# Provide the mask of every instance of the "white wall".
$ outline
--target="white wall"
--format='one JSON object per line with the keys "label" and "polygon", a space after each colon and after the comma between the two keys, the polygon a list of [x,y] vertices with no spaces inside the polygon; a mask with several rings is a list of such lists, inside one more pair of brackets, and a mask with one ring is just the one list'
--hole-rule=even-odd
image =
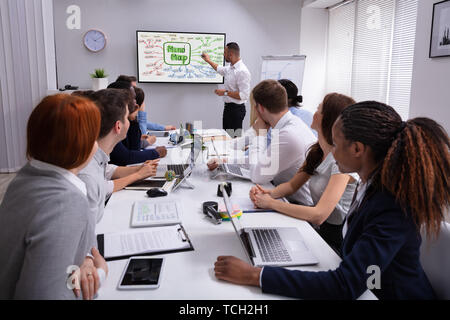
{"label": "white wall", "polygon": [[[135,33],[136,29],[145,30],[201,32],[226,32],[228,42],[234,41],[240,44],[242,58],[252,74],[251,86],[255,86],[260,81],[261,63],[261,55],[287,55],[300,54],[300,23],[302,0],[197,0],[193,1],[177,0],[54,0],[54,12],[58,82],[60,88],[69,83],[86,89],[91,87],[89,75],[95,68],[104,67],[113,81],[119,74],[136,74],[136,46]],[[182,121],[203,120],[204,127],[222,127],[223,100],[213,94],[218,85],[202,84],[140,84],[148,97],[147,102],[150,119],[161,123],[178,125]],[[105,50],[96,54],[88,52],[82,45],[82,36],[89,28],[98,28],[104,31],[108,38],[108,44]],[[68,30],[66,26],[66,8],[73,4],[81,6],[81,30]],[[249,111],[249,104],[247,104],[247,116],[243,123],[248,127]]]}
{"label": "white wall", "polygon": [[300,46],[300,53],[307,56],[303,84],[303,107],[308,110],[314,113],[326,94],[325,90],[326,62],[326,54],[328,29],[328,10],[324,9],[305,8],[304,6],[301,15]]}
{"label": "white wall", "polygon": [[432,20],[433,4],[441,1],[433,0],[420,0],[419,2],[416,35],[415,53],[413,70],[411,96],[410,118],[421,116],[429,117],[438,122],[450,133],[450,57],[433,58],[429,58],[430,41]]}

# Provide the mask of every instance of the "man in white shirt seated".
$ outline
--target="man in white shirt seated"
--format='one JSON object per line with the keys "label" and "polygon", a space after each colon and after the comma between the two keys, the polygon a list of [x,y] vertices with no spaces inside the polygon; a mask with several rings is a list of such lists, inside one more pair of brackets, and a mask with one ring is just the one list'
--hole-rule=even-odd
{"label": "man in white shirt seated", "polygon": [[[249,167],[251,181],[258,184],[265,184],[271,182],[276,185],[289,181],[296,173],[304,162],[308,148],[317,140],[310,128],[300,119],[288,111],[287,94],[285,88],[275,80],[264,80],[255,87],[252,92],[256,105],[257,119],[253,125],[253,134],[250,138],[252,142],[249,147],[249,154],[246,161]],[[312,205],[309,189],[306,184],[289,199],[305,205]],[[208,163],[208,167],[211,171],[218,167],[218,160],[214,159]],[[267,130],[272,127],[270,146],[267,142]],[[231,163],[231,160],[222,159]]]}
{"label": "man in white shirt seated", "polygon": [[98,141],[98,149],[94,156],[87,166],[77,175],[86,185],[89,206],[96,219],[97,224],[100,221],[104,213],[105,201],[112,193],[120,190],[130,184],[156,174],[156,170],[159,160],[149,161],[140,166],[126,167],[122,167],[109,164],[109,155],[115,146],[126,137],[129,126],[128,113],[128,103],[134,103],[131,99],[127,91],[119,89],[106,89],[95,92],[88,98],[95,102],[101,113],[101,125]]}

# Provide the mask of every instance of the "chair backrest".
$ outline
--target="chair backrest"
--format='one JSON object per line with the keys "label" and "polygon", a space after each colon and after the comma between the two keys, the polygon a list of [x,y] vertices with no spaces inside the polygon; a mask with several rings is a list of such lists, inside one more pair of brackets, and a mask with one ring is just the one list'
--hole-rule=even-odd
{"label": "chair backrest", "polygon": [[428,240],[425,234],[422,234],[422,241],[420,259],[424,270],[438,298],[444,300],[450,300],[450,224],[445,222],[441,226],[441,231],[438,238]]}

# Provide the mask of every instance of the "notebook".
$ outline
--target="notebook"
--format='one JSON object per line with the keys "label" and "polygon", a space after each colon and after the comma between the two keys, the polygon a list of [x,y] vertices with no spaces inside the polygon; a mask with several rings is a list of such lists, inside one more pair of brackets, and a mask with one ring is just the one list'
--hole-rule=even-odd
{"label": "notebook", "polygon": [[149,200],[145,201],[137,201],[133,204],[133,208],[131,218],[130,227],[143,227],[150,226],[169,225],[174,224],[181,223],[180,219],[182,210],[181,206],[179,202],[173,201],[162,201]]}

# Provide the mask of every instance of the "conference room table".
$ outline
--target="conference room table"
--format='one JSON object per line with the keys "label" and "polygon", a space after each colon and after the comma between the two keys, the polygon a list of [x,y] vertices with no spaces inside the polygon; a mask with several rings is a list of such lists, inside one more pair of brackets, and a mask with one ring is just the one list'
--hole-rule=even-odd
{"label": "conference room table", "polygon": [[[118,283],[126,265],[127,259],[108,261],[109,275],[99,291],[97,299],[142,300],[243,300],[290,299],[283,296],[264,294],[259,287],[237,285],[217,279],[214,274],[214,264],[219,256],[234,256],[248,262],[249,261],[230,221],[224,221],[220,224],[214,224],[202,212],[202,203],[206,201],[224,201],[216,195],[218,184],[224,181],[232,182],[232,197],[248,197],[249,191],[254,184],[247,180],[221,175],[214,177],[215,173],[208,170],[206,163],[211,154],[211,142],[204,142],[207,149],[201,153],[188,180],[196,188],[192,189],[181,186],[163,199],[169,201],[178,201],[182,208],[181,222],[195,250],[151,256],[165,258],[165,264],[161,274],[160,288],[144,290],[117,290]],[[287,268],[308,271],[324,271],[336,269],[342,260],[321,237],[309,223],[274,212],[258,212],[256,213],[244,213],[239,220],[242,227],[297,227],[305,243],[319,261],[318,265],[293,267]],[[96,227],[97,234],[131,230],[130,224],[133,202],[149,199],[145,191],[123,190],[113,194],[108,202],[102,219]],[[161,159],[160,164],[166,164],[188,157],[190,148],[170,148],[165,158]],[[368,289],[359,299],[372,300],[377,298]]]}

